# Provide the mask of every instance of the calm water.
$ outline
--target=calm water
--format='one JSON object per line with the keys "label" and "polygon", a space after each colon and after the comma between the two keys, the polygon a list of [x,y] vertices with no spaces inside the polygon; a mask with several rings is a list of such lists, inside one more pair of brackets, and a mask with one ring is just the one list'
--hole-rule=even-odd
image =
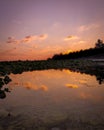
{"label": "calm water", "polygon": [[[24,72],[21,74],[10,74],[10,78],[13,80],[8,85],[3,87],[8,87],[11,92],[10,93],[6,93],[6,98],[4,99],[0,99],[0,117],[4,117],[6,118],[9,114],[12,116],[17,117],[14,119],[19,121],[20,117],[21,119],[20,123],[21,122],[27,122],[28,120],[28,123],[34,120],[41,120],[47,123],[47,122],[51,122],[63,120],[67,118],[69,118],[73,120],[77,120],[92,121],[99,123],[104,122],[104,84],[99,84],[95,76],[92,76],[75,72],[71,72],[70,70],[43,70],[45,71],[40,71]],[[14,125],[16,124],[16,121],[11,124]]]}

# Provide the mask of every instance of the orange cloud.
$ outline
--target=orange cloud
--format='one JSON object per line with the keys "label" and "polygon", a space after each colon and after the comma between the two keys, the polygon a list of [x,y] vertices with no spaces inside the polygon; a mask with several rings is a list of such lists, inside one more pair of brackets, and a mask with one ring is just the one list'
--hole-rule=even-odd
{"label": "orange cloud", "polygon": [[64,40],[64,41],[75,40],[80,38],[78,36],[74,36],[70,35],[71,36],[67,36]]}
{"label": "orange cloud", "polygon": [[78,86],[73,84],[66,84],[65,86],[69,88],[78,88]]}

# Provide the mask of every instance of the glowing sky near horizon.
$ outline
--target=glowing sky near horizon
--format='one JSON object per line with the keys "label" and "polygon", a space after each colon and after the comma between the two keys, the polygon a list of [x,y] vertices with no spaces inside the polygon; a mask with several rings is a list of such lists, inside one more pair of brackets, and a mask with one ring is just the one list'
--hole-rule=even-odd
{"label": "glowing sky near horizon", "polygon": [[59,53],[66,53],[72,51],[88,48],[93,47],[98,38],[102,39],[103,41],[104,37],[103,31],[104,23],[104,0],[0,0],[0,55],[0,59],[1,61],[6,60],[31,60],[46,59],[53,56],[54,54]]}

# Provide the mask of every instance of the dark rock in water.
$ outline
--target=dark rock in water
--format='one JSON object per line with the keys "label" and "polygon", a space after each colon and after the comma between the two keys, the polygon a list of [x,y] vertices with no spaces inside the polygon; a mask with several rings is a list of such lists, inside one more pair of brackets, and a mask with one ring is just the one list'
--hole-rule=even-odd
{"label": "dark rock in water", "polygon": [[8,117],[12,116],[11,115],[11,113],[8,113]]}
{"label": "dark rock in water", "polygon": [[5,76],[4,80],[5,84],[7,84],[12,81],[9,77],[10,76]]}
{"label": "dark rock in water", "polygon": [[0,78],[0,88],[4,85],[3,80],[4,79]]}
{"label": "dark rock in water", "polygon": [[2,90],[0,90],[0,98],[3,99],[7,96],[6,95],[4,91]]}
{"label": "dark rock in water", "polygon": [[2,78],[0,78],[0,82],[2,82]]}
{"label": "dark rock in water", "polygon": [[5,88],[4,91],[7,92],[12,92],[7,88]]}

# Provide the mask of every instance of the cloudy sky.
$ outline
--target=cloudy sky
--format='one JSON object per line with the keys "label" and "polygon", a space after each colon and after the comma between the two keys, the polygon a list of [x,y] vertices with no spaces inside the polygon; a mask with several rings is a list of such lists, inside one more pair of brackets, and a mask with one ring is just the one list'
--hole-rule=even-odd
{"label": "cloudy sky", "polygon": [[47,59],[47,58],[52,56],[57,53],[68,53],[68,52],[87,48],[94,47],[94,45],[98,38],[100,38],[104,41],[104,29],[103,31],[104,23],[104,0],[0,0],[0,56],[0,60],[30,60]]}

